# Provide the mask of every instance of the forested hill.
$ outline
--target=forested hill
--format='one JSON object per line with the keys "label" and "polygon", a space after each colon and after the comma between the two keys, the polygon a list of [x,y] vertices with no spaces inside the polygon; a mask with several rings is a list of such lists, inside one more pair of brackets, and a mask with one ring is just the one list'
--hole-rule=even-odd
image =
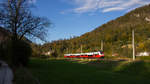
{"label": "forested hill", "polygon": [[[11,32],[1,27],[0,28],[0,43],[6,40],[10,39],[11,34],[12,36]],[[23,40],[29,43],[31,43],[33,42],[28,39],[24,37]]]}
{"label": "forested hill", "polygon": [[139,51],[150,51],[150,29],[150,5],[146,5],[146,6],[141,7],[134,10],[122,16],[103,25],[90,32],[86,33],[79,37],[75,37],[70,39],[64,40],[52,41],[54,42],[44,44],[41,48],[42,48],[43,52],[51,51],[52,52],[56,55],[61,56],[63,56],[64,53],[75,53],[80,52],[81,44],[83,49],[83,52],[86,52],[100,50],[101,44],[101,40],[105,41],[104,42],[104,51],[106,54],[110,54],[117,53],[121,54],[122,57],[123,55],[123,53],[129,53],[130,55],[130,51],[131,51],[129,46],[130,46],[132,39],[132,34],[131,32],[133,27],[135,29],[135,33],[136,49],[137,53]]}

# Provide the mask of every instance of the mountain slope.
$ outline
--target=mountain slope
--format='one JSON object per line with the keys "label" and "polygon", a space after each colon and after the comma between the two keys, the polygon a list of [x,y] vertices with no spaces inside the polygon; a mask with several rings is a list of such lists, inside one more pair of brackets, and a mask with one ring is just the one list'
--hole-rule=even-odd
{"label": "mountain slope", "polygon": [[[1,27],[0,28],[0,43],[6,40],[10,39],[11,34],[12,33],[8,31]],[[24,36],[23,40],[29,43],[32,43],[30,40],[25,37]]]}
{"label": "mountain slope", "polygon": [[0,27],[0,43],[7,39],[8,39],[9,35],[8,31],[7,31],[4,29]]}
{"label": "mountain slope", "polygon": [[[137,51],[145,51],[143,50],[149,51],[150,49],[146,46],[150,44],[150,43],[148,39],[150,38],[150,5],[146,5],[146,6],[141,7],[134,10],[122,16],[103,25],[90,32],[86,33],[83,35],[79,37],[75,37],[70,39],[64,40],[60,40],[49,43],[44,44],[41,48],[45,51],[44,52],[51,50],[56,51],[54,52],[58,53],[61,57],[63,53],[73,53],[80,52],[80,48],[82,44],[83,50],[83,52],[95,51],[100,50],[101,44],[101,40],[105,41],[104,42],[104,50],[106,54],[110,54],[117,53],[121,54],[123,57],[123,53],[128,53],[130,56],[131,50],[127,48],[122,48],[123,45],[126,45],[131,44],[132,38],[131,34],[132,29],[135,29],[135,39],[137,46]],[[142,44],[144,46],[141,46]],[[128,52],[123,52],[126,51]],[[139,45],[140,43],[141,45]]]}

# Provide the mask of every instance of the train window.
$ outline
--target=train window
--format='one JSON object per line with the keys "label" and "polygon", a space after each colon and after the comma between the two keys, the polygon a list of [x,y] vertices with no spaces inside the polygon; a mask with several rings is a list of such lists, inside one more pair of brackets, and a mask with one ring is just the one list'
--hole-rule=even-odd
{"label": "train window", "polygon": [[98,51],[102,54],[104,54],[104,52],[102,51]]}

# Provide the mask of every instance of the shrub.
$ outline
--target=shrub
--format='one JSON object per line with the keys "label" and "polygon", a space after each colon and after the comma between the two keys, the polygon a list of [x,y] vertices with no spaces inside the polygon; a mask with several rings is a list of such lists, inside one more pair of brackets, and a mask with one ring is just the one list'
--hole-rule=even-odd
{"label": "shrub", "polygon": [[55,58],[59,57],[58,56],[58,55],[57,51],[54,52],[50,55]]}
{"label": "shrub", "polygon": [[0,60],[6,61],[6,62],[10,64],[11,62],[10,58],[11,60],[11,58],[9,54],[11,54],[10,50],[12,49],[9,50],[8,46],[10,46],[10,42],[8,41],[6,42],[2,42],[0,45]]}
{"label": "shrub", "polygon": [[2,53],[1,54],[1,58],[6,61],[10,64],[16,66],[21,66],[19,65],[27,66],[29,59],[30,55],[31,57],[32,51],[32,50],[30,46],[27,42],[20,40],[14,41],[10,40],[12,41],[7,41],[2,43],[1,46],[0,50]]}

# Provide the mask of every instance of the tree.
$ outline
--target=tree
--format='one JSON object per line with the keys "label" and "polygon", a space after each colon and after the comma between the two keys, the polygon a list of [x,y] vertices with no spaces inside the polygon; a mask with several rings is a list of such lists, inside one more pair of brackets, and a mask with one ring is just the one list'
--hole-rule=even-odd
{"label": "tree", "polygon": [[46,34],[47,28],[50,24],[49,20],[47,18],[36,16],[33,15],[30,9],[31,9],[32,6],[31,5],[29,2],[29,0],[4,0],[0,5],[0,27],[2,27],[9,32],[11,40],[9,41],[3,42],[5,43],[1,45],[5,47],[2,47],[0,50],[3,50],[4,54],[2,55],[4,59],[5,60],[14,66],[19,66],[21,65],[26,66],[32,53],[31,46],[27,42],[22,40],[23,38],[36,37],[40,39],[45,41],[44,37]]}
{"label": "tree", "polygon": [[44,40],[44,38],[43,38],[46,34],[47,27],[51,24],[50,23],[48,19],[43,17],[35,16],[32,14],[30,9],[31,7],[31,3],[30,5],[29,0],[4,0],[3,3],[0,4],[0,26],[4,28],[10,32],[11,32],[11,38],[14,40],[21,40],[24,38],[22,37],[27,37],[28,39],[29,35],[31,37],[36,37],[42,40]]}

